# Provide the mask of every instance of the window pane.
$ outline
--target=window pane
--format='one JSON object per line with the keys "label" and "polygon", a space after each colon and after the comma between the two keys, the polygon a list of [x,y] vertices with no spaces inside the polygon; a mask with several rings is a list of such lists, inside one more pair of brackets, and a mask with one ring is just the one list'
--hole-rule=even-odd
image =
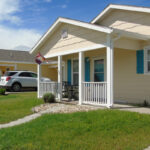
{"label": "window pane", "polygon": [[26,77],[31,77],[31,74],[27,72],[23,72],[22,74],[21,72],[19,76]]}
{"label": "window pane", "polygon": [[37,74],[33,73],[31,73],[31,77],[37,78]]}
{"label": "window pane", "polygon": [[6,76],[12,76],[16,74],[18,72],[7,72],[3,75]]}
{"label": "window pane", "polygon": [[94,76],[94,81],[97,82],[103,82],[104,80],[104,73],[95,73]]}
{"label": "window pane", "polygon": [[77,67],[79,67],[78,62],[78,60],[73,60],[73,72],[78,72],[79,68]]}
{"label": "window pane", "polygon": [[147,56],[148,58],[146,59],[150,60],[150,51],[149,49],[147,53],[148,55]]}
{"label": "window pane", "polygon": [[101,60],[95,60],[94,63],[94,72],[104,72],[104,59],[99,59]]}
{"label": "window pane", "polygon": [[74,73],[73,76],[73,85],[78,85],[79,79],[78,73]]}
{"label": "window pane", "polygon": [[148,72],[150,72],[150,61],[148,61]]}

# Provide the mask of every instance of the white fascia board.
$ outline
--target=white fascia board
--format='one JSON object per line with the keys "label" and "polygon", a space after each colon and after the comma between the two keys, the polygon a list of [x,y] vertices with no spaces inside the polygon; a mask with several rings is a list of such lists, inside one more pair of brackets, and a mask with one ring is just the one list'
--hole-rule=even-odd
{"label": "white fascia board", "polygon": [[47,38],[49,34],[50,35],[57,26],[62,23],[65,23],[73,25],[82,27],[87,28],[93,30],[100,31],[98,32],[103,32],[109,34],[111,34],[113,31],[111,28],[98,26],[99,25],[95,25],[88,23],[86,23],[78,21],[65,18],[59,18],[51,27],[45,34],[38,42],[33,48],[30,52],[30,54],[34,54],[33,53],[46,39],[46,36]]}
{"label": "white fascia board", "polygon": [[72,50],[69,51],[69,50],[65,52],[66,51],[56,53],[54,54],[50,54],[50,56],[48,55],[45,56],[45,58],[48,58],[46,59],[54,57],[59,56],[67,55],[77,53],[84,51],[97,50],[95,49],[105,48],[106,47],[106,43],[104,44],[96,44],[96,45],[84,48],[76,49],[78,50],[74,50],[70,51]]}
{"label": "white fascia board", "polygon": [[104,27],[96,25],[91,24],[78,21],[74,20],[67,19],[65,18],[61,18],[61,22],[64,23],[70,24],[73,25],[82,27],[87,28],[89,29],[98,31],[110,34],[112,31],[112,29],[107,27]]}
{"label": "white fascia board", "polygon": [[32,54],[33,54],[33,53],[37,48],[38,46],[42,44],[43,41],[44,43],[45,38],[49,35],[58,24],[59,22],[59,18],[51,27],[41,38],[31,50],[29,53]]}
{"label": "white fascia board", "polygon": [[98,16],[91,21],[92,24],[96,23],[104,14],[110,10],[110,5],[102,11]]}
{"label": "white fascia board", "polygon": [[112,4],[110,5],[99,14],[96,18],[91,21],[91,23],[95,24],[93,23],[95,23],[107,13],[112,9],[117,9],[121,10],[134,11],[139,12],[150,13],[150,8],[140,7],[134,6],[120,5],[114,5]]}

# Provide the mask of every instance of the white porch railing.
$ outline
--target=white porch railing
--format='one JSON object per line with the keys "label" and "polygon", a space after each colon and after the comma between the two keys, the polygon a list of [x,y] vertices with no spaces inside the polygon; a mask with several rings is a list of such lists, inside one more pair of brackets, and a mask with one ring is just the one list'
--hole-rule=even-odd
{"label": "white porch railing", "polygon": [[107,106],[107,83],[105,82],[84,82],[82,83],[83,93],[83,99],[82,103],[87,104],[91,104],[98,105]]}
{"label": "white porch railing", "polygon": [[40,94],[39,92],[41,98],[42,97],[44,97],[42,96],[46,93],[53,93],[57,99],[58,95],[58,88],[59,84],[56,82],[40,82],[40,90],[39,88],[40,92],[39,90]]}

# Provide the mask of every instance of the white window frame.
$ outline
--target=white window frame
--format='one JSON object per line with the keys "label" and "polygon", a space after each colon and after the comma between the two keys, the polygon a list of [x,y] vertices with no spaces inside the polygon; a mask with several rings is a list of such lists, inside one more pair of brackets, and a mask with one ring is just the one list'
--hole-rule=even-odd
{"label": "white window frame", "polygon": [[71,76],[72,78],[71,83],[73,86],[73,74],[75,73],[79,75],[79,72],[73,72],[73,66],[74,60],[78,60],[78,62],[80,61],[76,58],[75,58],[70,61],[72,61],[71,66]]}
{"label": "white window frame", "polygon": [[149,59],[148,61],[148,55],[148,51],[150,51],[150,46],[146,46],[145,48],[144,46],[144,74],[149,74],[150,76],[150,71],[148,71],[148,62],[149,60],[150,61]]}
{"label": "white window frame", "polygon": [[92,69],[93,67],[92,72],[92,77],[93,75],[92,79],[94,83],[94,73],[95,75],[94,68],[94,62],[95,60],[99,60],[104,59],[104,83],[106,80],[106,64],[105,60],[106,62],[105,57],[96,57],[98,58],[93,58],[92,61],[92,67],[93,65]]}

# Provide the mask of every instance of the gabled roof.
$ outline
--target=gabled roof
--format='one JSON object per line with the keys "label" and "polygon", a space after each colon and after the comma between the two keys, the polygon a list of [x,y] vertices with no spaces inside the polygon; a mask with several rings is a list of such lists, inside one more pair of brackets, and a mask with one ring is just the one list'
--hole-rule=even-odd
{"label": "gabled roof", "polygon": [[49,29],[41,38],[32,49],[30,52],[31,54],[35,52],[46,39],[51,35],[60,24],[64,23],[77,26],[89,29],[98,31],[110,34],[113,30],[110,28],[97,25],[96,25],[89,23],[84,22],[76,20],[74,20],[66,18],[61,18],[61,17],[57,19],[54,23]]}
{"label": "gabled roof", "polygon": [[114,9],[123,10],[132,11],[139,12],[150,13],[150,8],[146,7],[131,6],[127,5],[121,5],[111,4],[109,5],[95,18],[90,22],[93,23],[93,24],[100,20],[112,10]]}
{"label": "gabled roof", "polygon": [[0,49],[0,62],[14,62],[18,63],[16,62],[21,63],[35,63],[34,59],[35,60],[34,56],[33,56],[27,51],[12,50],[8,50]]}

